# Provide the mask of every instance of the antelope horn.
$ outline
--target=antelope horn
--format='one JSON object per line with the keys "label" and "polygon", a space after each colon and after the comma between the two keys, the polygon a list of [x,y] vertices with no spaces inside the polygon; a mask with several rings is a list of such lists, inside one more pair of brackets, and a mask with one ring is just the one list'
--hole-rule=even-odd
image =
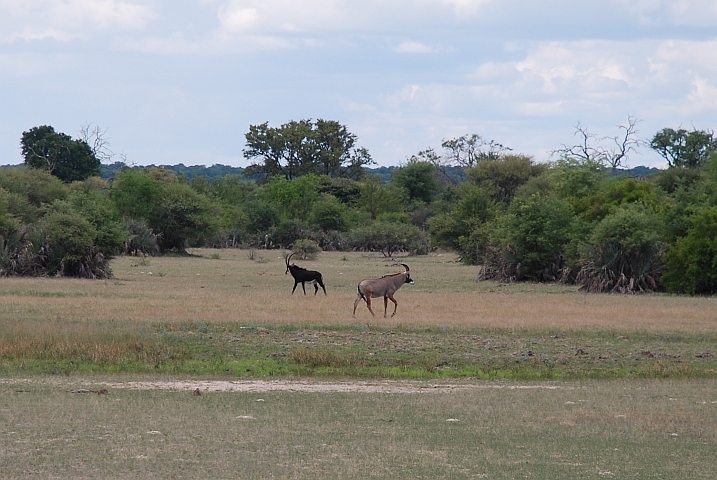
{"label": "antelope horn", "polygon": [[410,270],[408,266],[408,265],[401,263],[400,265],[404,266],[404,267],[406,271],[407,272],[411,271]]}
{"label": "antelope horn", "polygon": [[287,258],[286,256],[286,264],[288,268],[289,264],[290,259],[294,254],[295,253],[291,253]]}

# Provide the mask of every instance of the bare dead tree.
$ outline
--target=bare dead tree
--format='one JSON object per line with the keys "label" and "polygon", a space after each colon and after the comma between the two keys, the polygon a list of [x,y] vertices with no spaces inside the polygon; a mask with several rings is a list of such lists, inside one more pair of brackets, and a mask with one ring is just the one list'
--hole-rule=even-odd
{"label": "bare dead tree", "polygon": [[97,125],[93,126],[92,123],[87,123],[81,127],[80,132],[79,139],[85,142],[91,149],[96,158],[100,160],[100,161],[111,162],[115,155],[110,148],[111,145],[106,138],[107,129],[103,130]]}
{"label": "bare dead tree", "polygon": [[639,132],[636,127],[639,121],[628,114],[626,125],[617,125],[621,131],[620,135],[612,137],[605,137],[604,140],[610,140],[614,143],[615,147],[611,149],[605,149],[603,152],[605,161],[612,169],[613,174],[618,167],[623,166],[623,160],[626,160],[629,153],[637,151],[636,149],[646,142],[639,137]]}
{"label": "bare dead tree", "polygon": [[563,144],[561,148],[550,151],[550,156],[555,156],[568,157],[586,161],[593,161],[603,163],[603,154],[599,147],[593,147],[590,142],[598,142],[601,140],[594,134],[589,133],[588,128],[582,126],[580,121],[577,121],[575,128],[574,136],[580,138],[580,143],[570,146]]}
{"label": "bare dead tree", "polygon": [[[630,153],[636,152],[638,147],[646,143],[639,136],[637,125],[639,121],[635,117],[628,115],[626,124],[617,126],[621,133],[615,136],[599,137],[591,132],[578,121],[575,127],[574,135],[580,139],[579,143],[571,146],[563,144],[562,148],[551,151],[549,155],[567,157],[587,161],[591,161],[610,166],[613,172],[618,168],[622,166]],[[605,142],[615,145],[609,147],[603,146]]]}

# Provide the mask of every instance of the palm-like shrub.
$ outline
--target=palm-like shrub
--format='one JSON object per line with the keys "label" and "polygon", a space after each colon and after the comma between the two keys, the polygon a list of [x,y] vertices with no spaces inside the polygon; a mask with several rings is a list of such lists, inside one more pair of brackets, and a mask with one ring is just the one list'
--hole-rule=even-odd
{"label": "palm-like shrub", "polygon": [[657,290],[664,263],[665,244],[661,240],[662,227],[660,218],[639,205],[630,205],[606,217],[598,224],[582,249],[581,262],[581,269],[575,280],[582,285],[581,290],[598,293],[626,293],[649,292]]}

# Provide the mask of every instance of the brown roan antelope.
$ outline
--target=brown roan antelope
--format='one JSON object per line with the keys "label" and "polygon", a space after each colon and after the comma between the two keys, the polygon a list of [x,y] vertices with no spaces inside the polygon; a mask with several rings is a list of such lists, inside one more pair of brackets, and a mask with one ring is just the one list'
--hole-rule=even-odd
{"label": "brown roan antelope", "polygon": [[322,274],[317,271],[308,270],[290,263],[289,262],[294,253],[285,258],[286,262],[286,269],[285,274],[291,274],[295,282],[292,291],[292,296],[298,284],[301,283],[304,294],[306,295],[305,282],[309,282],[314,285],[315,291],[315,295],[317,294],[319,286],[320,285],[326,295],[326,289],[323,282]]}
{"label": "brown roan antelope", "polygon": [[405,264],[400,264],[405,268],[405,272],[387,275],[378,278],[364,279],[359,283],[357,288],[358,294],[354,303],[353,316],[355,318],[356,309],[359,303],[362,299],[366,301],[367,307],[371,314],[376,317],[371,307],[371,298],[384,297],[384,319],[387,315],[387,307],[389,298],[394,304],[394,310],[392,317],[396,315],[397,306],[397,302],[394,297],[395,292],[406,283],[411,284],[415,284],[410,275],[409,267]]}

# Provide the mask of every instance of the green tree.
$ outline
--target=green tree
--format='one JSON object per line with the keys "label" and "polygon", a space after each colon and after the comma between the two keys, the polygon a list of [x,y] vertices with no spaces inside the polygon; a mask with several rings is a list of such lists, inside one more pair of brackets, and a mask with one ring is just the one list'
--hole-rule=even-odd
{"label": "green tree", "polygon": [[387,213],[404,211],[404,204],[403,191],[392,185],[384,185],[372,178],[363,182],[360,187],[360,194],[358,200],[358,205],[359,209],[368,214],[373,221],[382,213]]}
{"label": "green tree", "polygon": [[524,184],[530,179],[541,175],[548,169],[546,164],[536,164],[531,157],[511,154],[494,159],[485,159],[467,171],[469,181],[489,192],[495,201],[506,204],[510,203],[518,188]]}
{"label": "green tree", "polygon": [[46,171],[22,167],[0,168],[0,187],[9,192],[8,203],[9,212],[26,224],[37,222],[42,215],[43,208],[57,200],[63,200],[67,198],[70,191],[69,187],[58,178],[53,176]]}
{"label": "green tree", "polygon": [[86,192],[78,186],[69,196],[68,201],[77,212],[90,222],[95,232],[94,244],[108,260],[121,251],[129,236],[128,232],[124,230],[122,219],[114,203],[107,194],[97,190]]}
{"label": "green tree", "polygon": [[505,152],[511,149],[505,146],[492,140],[488,141],[484,140],[480,135],[472,134],[442,141],[442,146],[447,152],[446,156],[447,163],[465,168],[470,168],[475,167],[481,160],[496,160]]}
{"label": "green tree", "polygon": [[271,228],[279,224],[280,218],[279,214],[276,208],[270,203],[254,200],[246,203],[244,209],[247,216],[247,230],[254,234],[265,234]]}
{"label": "green tree", "polygon": [[313,174],[337,177],[360,178],[363,174],[363,166],[374,163],[367,150],[356,146],[357,137],[349,132],[346,127],[335,121],[318,120],[314,123],[310,120],[291,121],[277,128],[269,127],[268,122],[258,125],[252,125],[245,136],[246,140],[245,158],[250,159],[259,158],[261,163],[255,163],[246,168],[245,175],[261,174],[269,178],[279,176],[289,180],[302,175]]}
{"label": "green tree", "polygon": [[149,219],[153,214],[155,207],[161,196],[161,185],[159,181],[145,169],[131,169],[127,168],[120,171],[111,186],[111,198],[113,199],[118,210],[124,216],[136,219]]}
{"label": "green tree", "polygon": [[451,204],[452,208],[448,211],[431,217],[428,221],[429,231],[433,244],[446,248],[452,249],[458,252],[463,262],[469,264],[477,264],[486,247],[487,233],[485,227],[494,217],[497,211],[494,201],[485,190],[469,183],[463,183],[456,188],[457,200]]}
{"label": "green tree", "polygon": [[607,178],[606,171],[603,165],[599,162],[591,160],[568,158],[563,158],[551,164],[548,173],[556,193],[560,196],[567,199],[573,203],[573,199],[579,199],[596,193]]}
{"label": "green tree", "polygon": [[348,228],[348,222],[346,217],[347,211],[346,206],[341,203],[333,196],[326,196],[320,201],[315,203],[310,213],[309,220],[312,225],[318,226],[321,230],[326,231],[334,230],[337,231],[346,231]]}
{"label": "green tree", "polygon": [[11,234],[20,228],[21,224],[21,220],[14,215],[10,210],[10,203],[12,194],[0,186],[0,236],[7,239]]}
{"label": "green tree", "polygon": [[487,251],[484,263],[484,274],[486,278],[493,278],[505,281],[519,280],[552,281],[560,279],[563,274],[569,245],[574,242],[581,231],[580,224],[569,203],[556,196],[533,195],[526,199],[517,199],[510,206],[507,212],[496,220],[490,247]]}
{"label": "green tree", "polygon": [[714,138],[714,133],[710,131],[696,130],[688,131],[682,128],[675,130],[670,128],[666,128],[655,134],[650,143],[650,147],[663,157],[668,163],[670,167],[679,168],[701,168],[709,156],[717,150],[717,139]]}
{"label": "green tree", "polygon": [[571,203],[575,209],[577,214],[588,221],[599,221],[622,206],[629,204],[639,204],[649,207],[655,211],[660,209],[664,202],[660,191],[653,183],[632,178],[624,178],[612,177],[604,182],[598,191],[593,194],[578,198],[571,198]]}
{"label": "green tree", "polygon": [[162,185],[159,197],[156,201],[153,211],[149,219],[149,225],[158,236],[158,244],[162,252],[173,250],[180,252],[185,252],[187,247],[212,234],[217,228],[217,216],[213,206],[208,198],[198,193],[185,183],[176,182]]}
{"label": "green tree", "polygon": [[312,205],[320,199],[319,191],[319,177],[315,175],[306,175],[292,180],[288,180],[282,177],[275,177],[263,185],[261,190],[257,193],[257,197],[265,202],[270,203],[276,207],[280,215],[286,218],[298,218],[303,220],[307,219],[311,211]]}
{"label": "green tree", "polygon": [[685,237],[679,239],[666,254],[666,264],[664,274],[661,278],[661,283],[672,293],[687,293],[692,295],[717,293],[717,207],[708,207],[703,209],[693,217],[691,227]]}
{"label": "green tree", "polygon": [[33,168],[44,170],[67,183],[100,175],[100,162],[94,154],[88,144],[81,140],[74,140],[69,136],[63,133],[57,133],[52,126],[34,127],[28,131],[23,132],[21,140],[22,154],[24,156],[26,165]]}
{"label": "green tree", "polygon": [[38,224],[43,236],[36,236],[35,241],[42,241],[40,255],[44,257],[43,263],[45,274],[86,278],[111,278],[109,262],[118,249],[118,245],[122,239],[120,234],[110,239],[107,235],[109,222],[97,219],[92,219],[104,227],[100,232],[91,219],[77,207],[97,211],[88,207],[89,202],[73,201],[56,201],[47,209],[47,213]]}
{"label": "green tree", "polygon": [[418,201],[428,203],[432,201],[439,188],[439,183],[436,174],[436,166],[429,162],[412,159],[405,165],[393,171],[391,180],[392,184],[406,191],[408,196],[409,201]]}

